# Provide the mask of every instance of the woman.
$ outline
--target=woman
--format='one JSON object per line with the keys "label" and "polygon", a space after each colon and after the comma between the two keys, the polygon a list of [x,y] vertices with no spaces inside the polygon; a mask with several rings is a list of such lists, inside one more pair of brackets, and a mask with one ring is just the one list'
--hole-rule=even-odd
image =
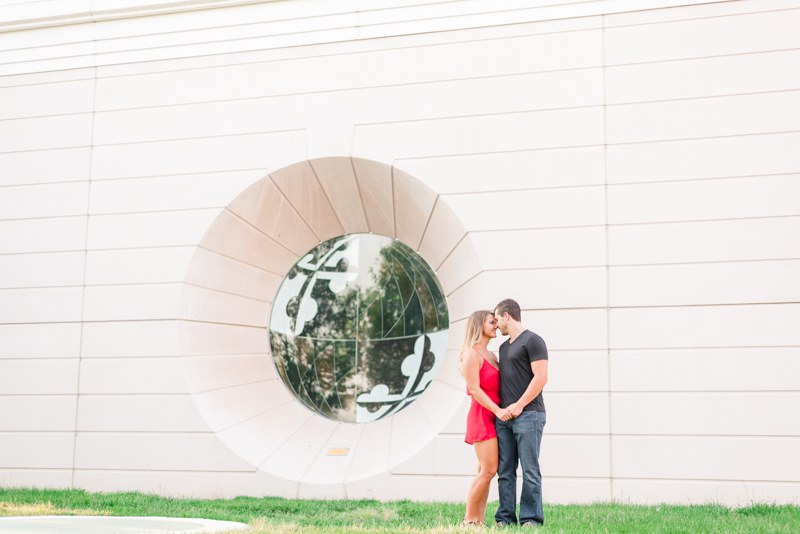
{"label": "woman", "polygon": [[477,475],[470,487],[467,498],[466,511],[462,525],[484,525],[485,513],[490,483],[496,473],[498,464],[498,451],[495,427],[495,416],[507,421],[512,416],[505,410],[500,408],[500,388],[499,365],[497,358],[487,348],[489,340],[496,337],[497,324],[493,312],[484,310],[474,312],[468,319],[460,357],[460,370],[467,383],[468,394],[473,397],[467,420],[466,443],[473,445],[479,462]]}

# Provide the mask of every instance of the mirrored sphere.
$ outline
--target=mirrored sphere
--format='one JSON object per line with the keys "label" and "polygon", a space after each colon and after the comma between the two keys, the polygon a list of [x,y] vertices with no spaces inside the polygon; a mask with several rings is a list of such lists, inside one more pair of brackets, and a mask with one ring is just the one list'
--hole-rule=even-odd
{"label": "mirrored sphere", "polygon": [[372,234],[350,234],[324,242],[300,259],[284,278],[273,303],[269,326],[273,359],[283,381],[296,398],[310,409],[334,420],[359,423],[374,421],[398,412],[415,400],[433,380],[444,358],[448,339],[449,319],[445,297],[434,272],[416,252],[396,239]]}

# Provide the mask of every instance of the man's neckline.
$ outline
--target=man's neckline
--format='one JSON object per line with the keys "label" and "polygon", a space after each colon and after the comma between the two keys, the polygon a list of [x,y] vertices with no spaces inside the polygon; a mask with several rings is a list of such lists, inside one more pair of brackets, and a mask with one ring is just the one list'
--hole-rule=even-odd
{"label": "man's neckline", "polygon": [[510,345],[526,332],[529,331],[527,328],[520,332],[520,334],[512,341],[509,336],[508,344]]}

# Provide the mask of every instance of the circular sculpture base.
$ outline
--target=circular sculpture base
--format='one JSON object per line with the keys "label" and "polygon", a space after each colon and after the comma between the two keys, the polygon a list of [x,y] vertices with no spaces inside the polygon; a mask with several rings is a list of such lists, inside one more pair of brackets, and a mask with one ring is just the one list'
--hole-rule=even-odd
{"label": "circular sculpture base", "polygon": [[247,525],[235,522],[188,518],[144,517],[77,516],[19,516],[0,518],[0,533],[51,534],[61,533],[102,534],[149,534],[166,533],[175,534],[228,532],[245,530]]}

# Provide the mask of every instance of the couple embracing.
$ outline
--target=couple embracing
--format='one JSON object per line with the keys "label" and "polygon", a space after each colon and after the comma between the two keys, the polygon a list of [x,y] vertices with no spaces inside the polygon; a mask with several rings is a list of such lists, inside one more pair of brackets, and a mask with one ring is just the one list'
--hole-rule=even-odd
{"label": "couple embracing", "polygon": [[[544,524],[541,477],[538,461],[543,430],[546,420],[542,391],[547,379],[548,350],[542,338],[522,326],[520,308],[516,300],[506,299],[499,303],[493,311],[476,311],[469,317],[460,358],[461,371],[472,399],[467,421],[466,443],[473,445],[479,461],[478,474],[470,486],[463,525],[484,525],[486,507],[491,479],[498,474],[499,508],[495,515],[496,526],[500,527],[517,523],[516,509],[517,465],[521,465],[523,480],[520,501],[519,523],[524,527],[535,527]],[[510,337],[499,347],[499,358],[486,348],[491,338],[495,338],[497,330]]]}

